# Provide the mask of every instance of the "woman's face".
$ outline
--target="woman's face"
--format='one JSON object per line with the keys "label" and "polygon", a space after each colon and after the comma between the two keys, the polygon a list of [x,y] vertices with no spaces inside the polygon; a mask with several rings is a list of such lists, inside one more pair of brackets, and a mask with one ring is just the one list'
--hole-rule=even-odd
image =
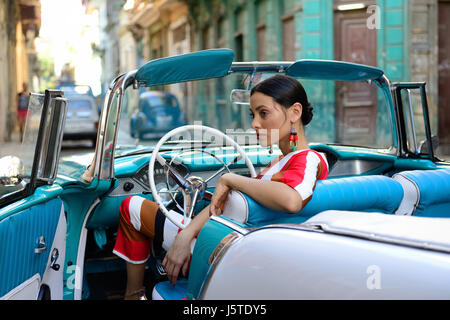
{"label": "woman's face", "polygon": [[272,97],[256,91],[250,98],[250,112],[253,119],[252,124],[252,128],[256,130],[257,138],[261,146],[266,147],[274,144],[278,144],[278,142],[286,137],[290,132],[291,125],[284,107],[274,101]]}

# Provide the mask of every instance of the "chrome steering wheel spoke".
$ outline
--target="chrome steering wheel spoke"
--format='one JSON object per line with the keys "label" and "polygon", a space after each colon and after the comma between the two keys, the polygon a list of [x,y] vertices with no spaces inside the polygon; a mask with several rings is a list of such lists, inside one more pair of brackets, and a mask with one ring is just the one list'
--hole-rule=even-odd
{"label": "chrome steering wheel spoke", "polygon": [[[229,165],[234,163],[243,158],[249,170],[252,177],[256,177],[256,172],[251,161],[239,145],[234,140],[227,136],[222,132],[216,129],[200,125],[186,125],[188,126],[179,127],[165,134],[158,142],[153,150],[149,163],[149,183],[153,197],[164,215],[173,223],[183,230],[190,221],[192,217],[196,202],[204,198],[210,200],[212,196],[211,192],[207,191],[207,182],[226,170],[230,173]],[[203,153],[206,153],[213,157],[221,163],[222,167],[211,176],[205,180],[199,177],[191,176],[185,177],[170,163],[163,158],[159,153],[161,146],[173,136],[179,135],[183,132],[189,130],[200,130],[210,135],[223,138],[227,145],[231,145],[240,155],[228,164],[227,164],[218,157],[210,152],[203,150],[199,150]],[[183,212],[185,222],[180,223],[167,209],[160,196],[155,184],[154,175],[155,161],[159,162],[161,166],[167,170],[167,174],[172,178],[179,187],[184,197]],[[172,198],[175,198],[168,187],[168,191]]]}

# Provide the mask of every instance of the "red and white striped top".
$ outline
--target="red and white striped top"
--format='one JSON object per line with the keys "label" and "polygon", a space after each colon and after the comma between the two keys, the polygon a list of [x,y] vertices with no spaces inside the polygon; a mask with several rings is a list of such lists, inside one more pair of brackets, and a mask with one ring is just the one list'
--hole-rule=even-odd
{"label": "red and white striped top", "polygon": [[308,149],[292,152],[284,156],[280,156],[276,158],[265,168],[261,171],[257,177],[257,179],[282,182],[290,186],[298,192],[302,198],[303,201],[309,201],[311,197],[317,181],[326,179],[328,175],[328,163],[324,154]]}

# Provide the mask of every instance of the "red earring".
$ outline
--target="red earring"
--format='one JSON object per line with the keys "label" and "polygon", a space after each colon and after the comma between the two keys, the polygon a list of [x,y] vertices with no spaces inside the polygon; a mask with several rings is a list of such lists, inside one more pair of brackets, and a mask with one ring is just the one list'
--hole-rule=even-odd
{"label": "red earring", "polygon": [[291,151],[295,151],[297,147],[297,143],[298,139],[297,133],[293,127],[292,126],[291,133],[289,138],[289,142],[291,150]]}

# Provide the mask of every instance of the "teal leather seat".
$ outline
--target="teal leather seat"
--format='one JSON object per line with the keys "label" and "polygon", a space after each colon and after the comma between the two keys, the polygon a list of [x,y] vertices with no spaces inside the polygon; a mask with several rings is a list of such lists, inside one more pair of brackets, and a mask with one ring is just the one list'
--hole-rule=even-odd
{"label": "teal leather seat", "polygon": [[154,287],[152,294],[152,300],[185,300],[187,291],[188,280],[185,278],[181,278],[177,280],[175,287],[168,281],[164,281],[157,283]]}
{"label": "teal leather seat", "polygon": [[[245,210],[237,215],[242,218],[237,218],[239,222],[251,227],[256,227],[268,224],[289,223],[297,224],[302,223],[316,214],[326,210],[364,211],[369,212],[374,211],[389,214],[393,214],[399,206],[403,198],[403,189],[400,183],[389,177],[377,175],[370,176],[361,176],[317,181],[315,190],[311,199],[303,209],[297,213],[290,213],[277,211],[264,207],[246,194],[241,193],[244,203],[233,205],[231,210]],[[227,205],[224,210],[224,215],[232,218],[237,216],[236,211],[231,215],[227,215]]]}
{"label": "teal leather seat", "polygon": [[404,171],[396,174],[392,177],[401,183],[404,190],[405,196],[401,204],[405,209],[403,214],[410,215],[415,215],[425,217],[431,217],[450,218],[450,168],[448,169],[426,170],[418,170]]}
{"label": "teal leather seat", "polygon": [[[224,209],[224,216],[235,221],[242,226],[255,227],[271,224],[286,223],[302,223],[314,215],[326,210],[371,211],[393,214],[398,207],[403,197],[403,190],[401,184],[391,178],[383,176],[361,176],[318,181],[311,201],[299,212],[294,214],[272,210],[261,205],[246,194],[236,192],[230,197]],[[169,281],[161,282],[155,285],[152,295],[153,299],[178,300],[186,298],[187,286],[187,279],[180,279],[174,287]]]}

